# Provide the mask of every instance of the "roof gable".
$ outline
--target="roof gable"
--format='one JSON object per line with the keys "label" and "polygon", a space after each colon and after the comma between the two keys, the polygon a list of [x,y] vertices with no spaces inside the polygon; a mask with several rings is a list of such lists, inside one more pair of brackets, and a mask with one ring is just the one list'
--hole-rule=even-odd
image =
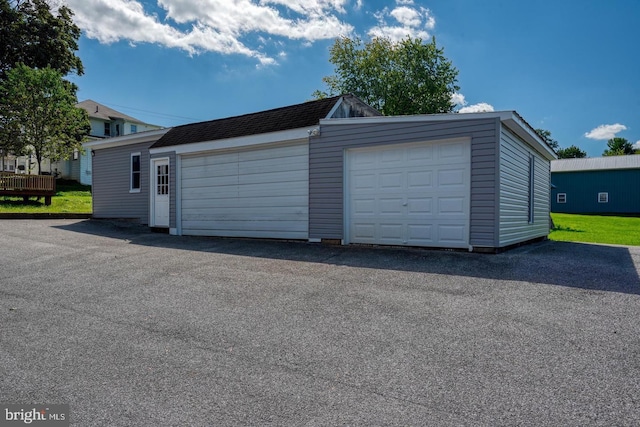
{"label": "roof gable", "polygon": [[89,117],[91,118],[109,121],[114,120],[124,120],[124,121],[142,124],[146,124],[146,123],[138,119],[120,112],[97,102],[90,99],[79,102],[75,107],[81,108],[87,111]]}
{"label": "roof gable", "polygon": [[297,129],[318,125],[320,120],[332,116],[346,116],[350,114],[363,115],[381,115],[376,110],[370,107],[353,95],[344,95],[312,101],[294,105],[243,115],[174,127],[150,148],[156,148],[233,138]]}

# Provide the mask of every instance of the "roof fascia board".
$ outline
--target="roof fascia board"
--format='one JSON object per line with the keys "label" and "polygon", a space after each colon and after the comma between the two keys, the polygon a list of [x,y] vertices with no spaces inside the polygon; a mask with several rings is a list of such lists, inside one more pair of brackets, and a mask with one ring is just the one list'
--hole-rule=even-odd
{"label": "roof fascia board", "polygon": [[146,142],[150,142],[158,139],[170,130],[170,128],[160,129],[114,137],[96,140],[83,143],[83,147],[95,150],[110,148]]}
{"label": "roof fascia board", "polygon": [[498,118],[501,122],[541,153],[546,159],[553,160],[557,158],[555,154],[549,146],[513,111],[499,111],[495,112],[473,113],[462,113],[419,115],[395,116],[385,116],[342,118],[338,119],[332,118],[320,120],[320,125],[325,126],[359,124],[375,124],[398,123],[425,122],[450,121],[458,121],[484,119]]}
{"label": "roof fascia board", "polygon": [[555,153],[534,131],[515,114],[514,114],[508,119],[502,121],[504,125],[517,134],[521,138],[531,145],[548,160],[553,160],[557,159],[557,155]]}
{"label": "roof fascia board", "polygon": [[149,150],[151,155],[170,151],[180,155],[211,151],[215,150],[241,148],[249,146],[260,145],[305,139],[308,140],[310,132],[318,126],[294,129],[283,131],[275,132],[232,138],[168,146],[152,148]]}
{"label": "roof fascia board", "polygon": [[326,119],[327,119],[331,118],[340,107],[344,101],[344,97],[342,95],[336,102],[325,118]]}
{"label": "roof fascia board", "polygon": [[467,120],[479,119],[498,118],[505,120],[511,117],[512,112],[508,111],[502,112],[480,113],[462,113],[441,114],[419,115],[391,116],[377,116],[363,117],[341,118],[328,118],[319,120],[321,125],[348,125],[357,122],[382,124],[387,123],[422,122],[444,121]]}

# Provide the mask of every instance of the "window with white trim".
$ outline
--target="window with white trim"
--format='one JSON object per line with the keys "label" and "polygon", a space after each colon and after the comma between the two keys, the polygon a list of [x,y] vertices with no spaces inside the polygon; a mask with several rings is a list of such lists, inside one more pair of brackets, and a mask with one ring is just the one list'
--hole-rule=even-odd
{"label": "window with white trim", "polygon": [[557,203],[562,203],[560,204],[566,203],[566,193],[558,193],[557,196]]}
{"label": "window with white trim", "polygon": [[598,194],[598,203],[608,203],[608,192],[601,192],[599,193]]}
{"label": "window with white trim", "polygon": [[130,126],[131,132],[129,133],[137,133],[137,125],[133,124],[131,124]]}
{"label": "window with white trim", "polygon": [[105,122],[104,125],[104,135],[106,136],[110,136],[111,134],[111,126],[109,122]]}
{"label": "window with white trim", "polygon": [[141,153],[131,153],[130,174],[130,192],[139,192],[141,187]]}

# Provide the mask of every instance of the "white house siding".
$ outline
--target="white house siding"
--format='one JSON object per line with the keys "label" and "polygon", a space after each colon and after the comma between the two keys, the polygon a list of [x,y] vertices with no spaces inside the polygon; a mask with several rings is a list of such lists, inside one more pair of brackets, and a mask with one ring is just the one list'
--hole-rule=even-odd
{"label": "white house siding", "polygon": [[79,180],[81,184],[88,185],[92,185],[92,167],[91,150],[85,150],[85,152],[79,155]]}
{"label": "white house siding", "polygon": [[[499,247],[505,246],[541,237],[547,236],[549,231],[550,187],[550,162],[503,125],[501,129],[500,150],[500,190]],[[529,180],[529,160],[531,154],[535,157],[534,166],[534,221],[530,224],[528,220]]]}
{"label": "white house siding", "polygon": [[[93,158],[93,184],[92,188],[93,208],[93,218],[126,218],[135,220],[143,224],[148,224],[149,208],[149,154],[148,149],[155,141],[150,142],[96,150],[96,154]],[[131,165],[131,153],[141,153],[141,188],[139,192],[130,193]]]}
{"label": "white house siding", "polygon": [[344,151],[348,149],[417,142],[435,141],[456,138],[471,138],[471,180],[469,245],[495,248],[497,244],[497,158],[499,118],[488,118],[483,119],[422,122],[418,119],[414,122],[381,123],[376,124],[355,120],[352,124],[322,123],[320,136],[310,138],[310,152],[309,156],[310,170],[310,239],[344,239]]}
{"label": "white house siding", "polygon": [[306,140],[292,145],[281,145],[240,150],[225,150],[219,152],[182,157],[180,170],[181,178],[181,234],[240,237],[308,239],[308,145]]}

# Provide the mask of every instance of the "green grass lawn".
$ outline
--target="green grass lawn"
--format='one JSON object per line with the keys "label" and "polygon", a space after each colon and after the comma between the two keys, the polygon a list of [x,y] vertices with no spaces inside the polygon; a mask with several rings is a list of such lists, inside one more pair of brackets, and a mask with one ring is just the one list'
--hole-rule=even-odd
{"label": "green grass lawn", "polygon": [[636,217],[624,217],[551,213],[555,227],[551,232],[549,236],[550,240],[563,241],[615,244],[640,246],[640,218]]}
{"label": "green grass lawn", "polygon": [[51,205],[47,207],[44,203],[44,197],[38,200],[34,197],[30,198],[28,202],[24,203],[22,197],[6,197],[0,196],[0,213],[92,213],[92,209],[91,186],[82,185],[74,182],[69,182],[61,181],[56,184],[57,195],[52,198]]}

